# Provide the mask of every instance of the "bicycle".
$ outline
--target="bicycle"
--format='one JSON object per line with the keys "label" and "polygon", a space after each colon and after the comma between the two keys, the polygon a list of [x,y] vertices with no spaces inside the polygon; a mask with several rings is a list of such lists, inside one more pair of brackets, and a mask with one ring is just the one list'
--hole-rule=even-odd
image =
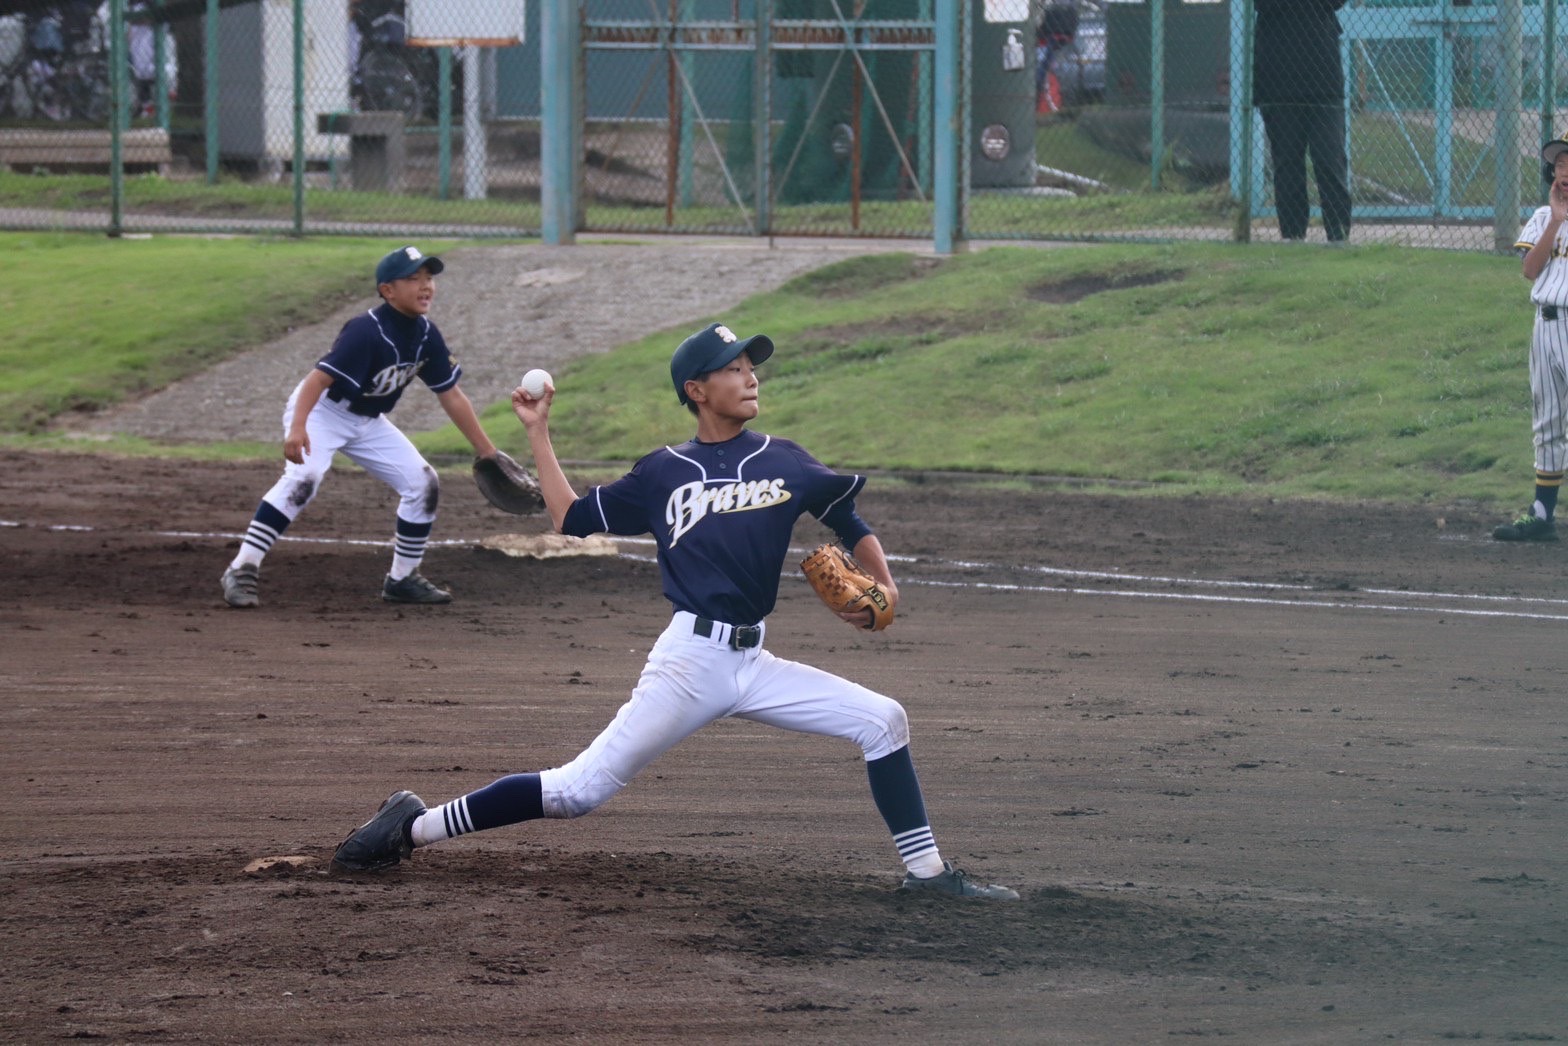
{"label": "bicycle", "polygon": [[74,4],[22,16],[20,39],[2,74],[4,87],[0,91],[0,115],[24,119],[41,119],[53,122],[83,122],[97,125],[106,124],[110,110],[108,58],[95,16],[86,21],[69,17]]}

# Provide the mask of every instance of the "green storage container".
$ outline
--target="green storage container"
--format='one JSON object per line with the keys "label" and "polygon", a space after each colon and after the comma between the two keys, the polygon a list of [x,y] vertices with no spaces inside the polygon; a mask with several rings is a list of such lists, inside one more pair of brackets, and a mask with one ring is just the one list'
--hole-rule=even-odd
{"label": "green storage container", "polygon": [[974,0],[971,63],[972,104],[969,143],[971,183],[974,188],[1034,186],[1036,178],[1035,141],[1035,58],[1034,29],[1026,0]]}

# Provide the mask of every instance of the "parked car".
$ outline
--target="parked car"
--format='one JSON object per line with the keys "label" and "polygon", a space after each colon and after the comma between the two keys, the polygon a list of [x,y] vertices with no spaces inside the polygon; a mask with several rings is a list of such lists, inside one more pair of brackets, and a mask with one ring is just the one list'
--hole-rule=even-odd
{"label": "parked car", "polygon": [[1088,0],[1081,0],[1077,5],[1077,27],[1071,39],[1054,52],[1051,69],[1059,84],[1063,105],[1078,106],[1100,102],[1104,97],[1106,84],[1107,28],[1103,6]]}

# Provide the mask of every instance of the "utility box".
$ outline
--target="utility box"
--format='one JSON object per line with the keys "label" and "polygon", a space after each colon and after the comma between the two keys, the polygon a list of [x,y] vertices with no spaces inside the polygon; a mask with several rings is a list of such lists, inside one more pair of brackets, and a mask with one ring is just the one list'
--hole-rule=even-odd
{"label": "utility box", "polygon": [[[215,70],[218,90],[219,151],[224,158],[287,164],[293,160],[294,76],[293,0],[258,0],[252,3],[223,7],[218,14],[219,61]],[[350,111],[349,0],[309,0],[304,4],[303,147],[307,161],[323,161],[344,155],[347,142],[341,137],[319,133],[315,114]]]}
{"label": "utility box", "polygon": [[1029,0],[978,0],[970,5],[974,12],[971,61],[972,108],[970,123],[970,182],[974,188],[1017,187],[1034,186],[1036,179],[1035,140],[1036,93],[1034,84],[1035,40]]}

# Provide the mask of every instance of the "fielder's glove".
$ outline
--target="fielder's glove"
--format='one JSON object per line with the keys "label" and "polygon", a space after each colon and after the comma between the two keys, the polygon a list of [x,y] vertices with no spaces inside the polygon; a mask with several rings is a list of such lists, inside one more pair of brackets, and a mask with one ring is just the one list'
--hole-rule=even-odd
{"label": "fielder's glove", "polygon": [[874,631],[885,629],[893,621],[894,613],[886,594],[876,580],[859,565],[857,561],[838,545],[824,544],[810,553],[800,564],[807,581],[826,605],[836,612],[864,612],[865,622],[861,627]]}
{"label": "fielder's glove", "polygon": [[538,482],[534,476],[503,451],[497,450],[494,457],[476,457],[472,468],[474,480],[482,494],[494,507],[509,513],[523,515],[539,513],[544,507],[544,500]]}

